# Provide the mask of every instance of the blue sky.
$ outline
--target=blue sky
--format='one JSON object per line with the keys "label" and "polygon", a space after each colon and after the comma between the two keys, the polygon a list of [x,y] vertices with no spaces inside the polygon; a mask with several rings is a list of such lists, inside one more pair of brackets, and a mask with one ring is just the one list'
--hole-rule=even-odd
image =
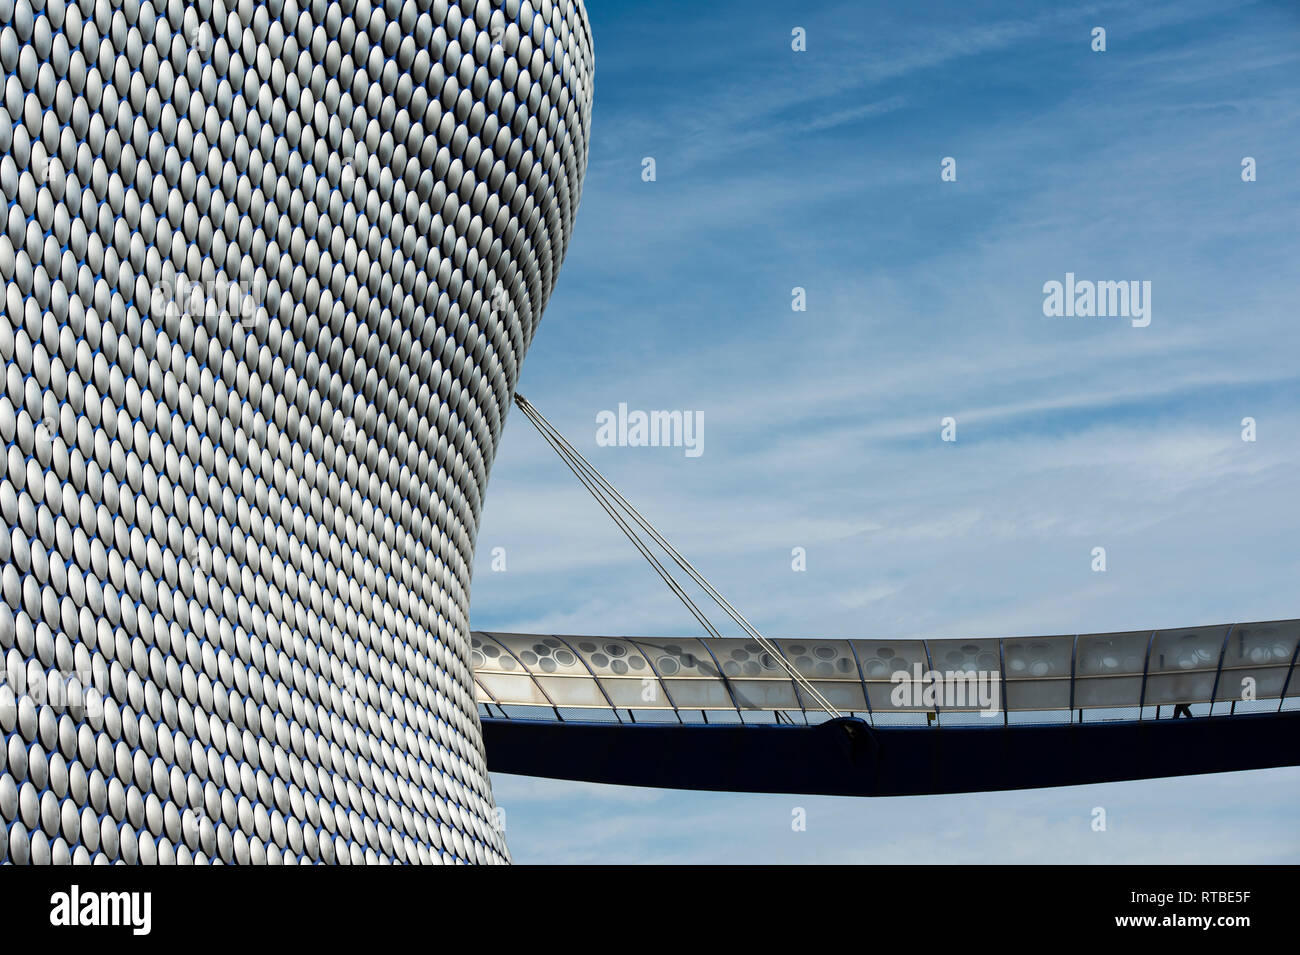
{"label": "blue sky", "polygon": [[[525,362],[519,388],[768,636],[987,637],[1169,627],[1299,616],[1300,352],[1300,9],[1291,3],[827,3],[592,3],[597,68],[590,163],[576,230],[557,288]],[[516,862],[826,861],[1300,862],[1300,769],[1027,792],[880,800],[667,792],[494,776]],[[534,632],[696,635],[699,628],[519,414],[511,414],[491,475],[474,576],[473,627]],[[1152,282],[1151,326],[1110,318],[1045,318],[1042,287],[1066,276]],[[702,412],[705,451],[596,446],[596,414],[619,406]],[[791,572],[791,548],[807,548],[807,572]],[[956,418],[958,441],[939,440],[942,417]],[[1106,547],[1108,571],[1091,572],[1092,547]],[[792,808],[808,809],[808,831],[791,832]],[[807,289],[807,312],[791,311],[792,287]],[[940,182],[942,158],[956,158],[957,181]],[[1107,29],[1107,52],[1090,50],[1093,27]],[[1258,441],[1240,440],[1244,416],[1257,419]],[[790,50],[793,27],[807,30],[807,52]],[[492,548],[506,548],[507,571],[491,572]],[[1107,832],[1090,829],[1095,806],[1107,808]],[[1254,156],[1258,181],[1242,182],[1241,162]],[[655,158],[657,181],[642,182],[642,158]]]}

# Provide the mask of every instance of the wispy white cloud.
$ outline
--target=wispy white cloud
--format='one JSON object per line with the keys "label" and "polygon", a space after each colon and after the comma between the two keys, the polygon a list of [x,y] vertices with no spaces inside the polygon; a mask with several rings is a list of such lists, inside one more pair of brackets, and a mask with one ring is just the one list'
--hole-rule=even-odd
{"label": "wispy white cloud", "polygon": [[895,96],[886,99],[815,116],[804,123],[798,130],[806,133],[836,128],[863,119],[884,115],[906,107],[906,97]]}
{"label": "wispy white cloud", "polygon": [[[1061,864],[1295,863],[1300,860],[1300,831],[1290,804],[1300,780],[1300,769],[1279,769],[1219,777],[1208,776],[1044,790],[871,800],[785,795],[665,793],[630,810],[624,800],[638,789],[535,781],[497,774],[493,782],[513,828],[507,834],[517,862],[530,863],[648,862],[661,864],[758,863],[913,865],[1001,864],[1050,861]],[[1204,806],[1240,807],[1249,799],[1252,811],[1225,809],[1228,825],[1209,824]],[[791,825],[795,809],[803,809],[807,829],[797,832]],[[1097,808],[1105,810],[1105,831],[1092,828]],[[554,789],[555,798],[537,799],[537,791]]]}

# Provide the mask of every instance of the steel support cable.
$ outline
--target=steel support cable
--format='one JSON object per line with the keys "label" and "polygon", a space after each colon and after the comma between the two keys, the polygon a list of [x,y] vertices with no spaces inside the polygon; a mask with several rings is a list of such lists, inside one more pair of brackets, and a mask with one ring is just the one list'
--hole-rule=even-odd
{"label": "steel support cable", "polygon": [[[720,633],[703,612],[627,523],[623,517],[609,502],[598,487],[574,465],[559,444],[543,429],[538,428],[543,438],[561,457],[569,468],[602,508],[614,521],[652,567],[710,635],[719,638]],[[537,425],[528,410],[521,406],[530,421]]]}
{"label": "steel support cable", "polygon": [[516,395],[516,401],[532,422],[565,459],[571,470],[583,469],[592,481],[599,483],[609,496],[617,501],[641,528],[646,531],[665,552],[705,590],[732,619],[757,641],[764,650],[778,662],[796,684],[805,690],[821,708],[837,716],[841,715],[810,682],[790,664],[778,647],[758,632],[703,576],[684,556],[680,554],[626,498],[585,459],[539,411],[520,395]]}
{"label": "steel support cable", "polygon": [[[641,540],[618,512],[601,493],[599,487],[592,484],[565,459],[566,464],[606,513],[610,516],[668,586],[675,593],[701,625],[713,636],[720,637],[720,633],[707,617],[658,559]],[[552,447],[564,458],[563,451],[556,445],[548,440]]]}
{"label": "steel support cable", "polygon": [[711,636],[721,638],[721,633],[711,622],[690,596],[628,524],[625,518],[610,501],[608,484],[597,477],[593,479],[582,471],[580,465],[566,448],[570,447],[560,434],[552,428],[548,430],[534,417],[535,411],[530,405],[527,409],[521,407],[547,443],[552,447],[607,514],[611,517],[673,591],[682,601]]}
{"label": "steel support cable", "polygon": [[[798,686],[805,690],[825,711],[839,718],[842,714],[811,683],[790,664],[778,647],[758,632],[748,620],[708,582],[698,570],[659,533],[575,447],[521,394],[516,393],[515,402],[552,447],[560,453],[566,464],[587,487],[589,481],[598,484],[673,560],[684,571],[713,598],[715,602],[773,658]],[[583,480],[581,472],[586,474],[588,480]]]}
{"label": "steel support cable", "polygon": [[[545,439],[559,452],[576,476],[580,468],[587,473],[590,480],[599,484],[673,559],[686,572],[744,629],[821,708],[837,717],[842,715],[810,682],[791,665],[779,648],[761,634],[674,548],[576,449],[523,397],[516,394],[516,401]],[[721,636],[715,631],[711,631],[713,636]]]}

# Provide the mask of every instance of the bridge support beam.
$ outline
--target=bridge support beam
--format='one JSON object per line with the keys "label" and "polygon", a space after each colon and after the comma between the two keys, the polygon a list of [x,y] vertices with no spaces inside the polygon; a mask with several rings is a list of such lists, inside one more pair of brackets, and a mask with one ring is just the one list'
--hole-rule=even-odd
{"label": "bridge support beam", "polygon": [[1300,765],[1300,711],[1280,713],[1154,721],[978,727],[876,727],[866,736],[854,720],[837,720],[813,726],[737,725],[620,724],[484,719],[482,724],[490,771],[611,784],[702,790],[871,796],[913,795],[1038,788]]}

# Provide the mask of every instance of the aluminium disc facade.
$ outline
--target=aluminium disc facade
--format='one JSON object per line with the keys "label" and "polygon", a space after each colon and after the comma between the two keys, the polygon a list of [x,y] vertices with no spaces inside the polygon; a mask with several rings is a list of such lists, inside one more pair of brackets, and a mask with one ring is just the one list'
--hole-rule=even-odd
{"label": "aluminium disc facade", "polygon": [[519,369],[567,248],[586,163],[593,77],[591,32],[580,0],[0,0],[1,309],[0,628],[0,860],[18,862],[491,862],[509,858],[487,775],[469,665],[468,603],[474,544],[488,472]]}

